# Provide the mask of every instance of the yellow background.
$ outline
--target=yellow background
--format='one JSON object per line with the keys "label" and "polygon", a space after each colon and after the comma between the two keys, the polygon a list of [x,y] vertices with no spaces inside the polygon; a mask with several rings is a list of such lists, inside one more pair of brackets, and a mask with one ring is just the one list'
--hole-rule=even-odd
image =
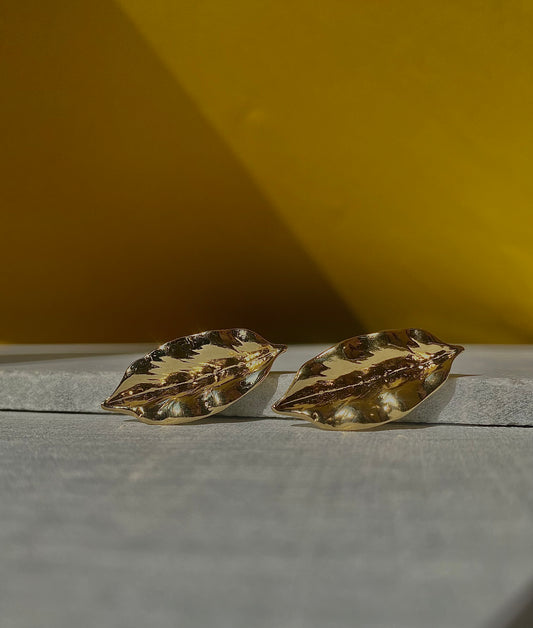
{"label": "yellow background", "polygon": [[212,327],[249,326],[274,341],[338,340],[362,331],[405,326],[422,326],[451,342],[533,342],[533,176],[533,3],[513,1],[290,1],[62,0],[34,1],[3,0],[0,12],[1,141],[0,194],[3,220],[1,342],[50,342],[163,340]]}

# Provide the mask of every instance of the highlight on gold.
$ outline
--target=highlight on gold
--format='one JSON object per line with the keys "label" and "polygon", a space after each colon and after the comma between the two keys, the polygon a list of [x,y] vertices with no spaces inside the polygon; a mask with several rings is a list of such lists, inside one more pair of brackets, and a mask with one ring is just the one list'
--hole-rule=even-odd
{"label": "highlight on gold", "polygon": [[464,348],[460,346],[446,344],[433,335],[423,330],[411,328],[385,331],[357,336],[341,342],[306,362],[299,370],[286,393],[273,407],[276,412],[307,420],[324,429],[337,430],[359,430],[378,426],[402,418],[441,386],[447,380],[453,360]]}
{"label": "highlight on gold", "polygon": [[267,376],[276,357],[287,349],[285,345],[271,344],[258,334],[247,329],[226,329],[209,331],[179,338],[164,344],[150,353],[135,361],[129,366],[117,388],[102,404],[103,409],[131,415],[148,424],[179,424],[188,423],[220,412],[254,389]]}

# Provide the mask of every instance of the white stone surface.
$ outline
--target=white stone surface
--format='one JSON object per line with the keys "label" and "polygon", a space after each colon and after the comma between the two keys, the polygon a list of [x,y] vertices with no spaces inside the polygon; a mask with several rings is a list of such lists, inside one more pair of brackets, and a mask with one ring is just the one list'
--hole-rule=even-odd
{"label": "white stone surface", "polygon": [[[0,353],[0,409],[14,410],[95,413],[101,412],[100,403],[115,387],[129,363],[151,348],[145,345],[67,345],[38,346],[2,346]],[[533,346],[472,345],[456,359],[449,381],[437,392],[406,417],[405,421],[427,423],[453,423],[483,425],[533,425]],[[229,416],[262,417],[277,416],[271,409],[272,403],[282,395],[289,385],[296,370],[303,363],[326,346],[293,346],[275,362],[273,370],[264,383],[225,412]]]}
{"label": "white stone surface", "polygon": [[533,585],[533,430],[527,428],[393,425],[386,429],[354,433],[325,432],[297,420],[217,419],[181,426],[150,426],[116,415],[86,415],[0,412],[0,626],[9,628],[532,628],[533,614],[526,601]]}

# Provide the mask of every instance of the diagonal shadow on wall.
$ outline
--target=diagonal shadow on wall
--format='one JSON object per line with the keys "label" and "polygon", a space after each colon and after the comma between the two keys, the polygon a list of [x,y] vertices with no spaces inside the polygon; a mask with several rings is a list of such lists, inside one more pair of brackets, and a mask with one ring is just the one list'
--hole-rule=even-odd
{"label": "diagonal shadow on wall", "polygon": [[361,326],[255,185],[240,164],[128,20],[112,2],[101,0],[30,2],[7,1],[3,6],[4,50],[0,60],[3,94],[0,105],[0,125],[5,147],[0,156],[0,195],[4,217],[2,245],[2,292],[11,296],[0,312],[0,340],[12,342],[131,341],[160,340],[212,327],[248,326],[277,341],[333,341],[362,331]]}

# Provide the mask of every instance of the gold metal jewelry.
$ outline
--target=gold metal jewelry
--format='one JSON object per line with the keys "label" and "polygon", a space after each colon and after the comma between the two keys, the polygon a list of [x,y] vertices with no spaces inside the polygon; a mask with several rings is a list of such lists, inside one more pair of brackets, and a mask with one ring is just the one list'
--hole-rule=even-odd
{"label": "gold metal jewelry", "polygon": [[444,343],[431,334],[420,329],[402,329],[385,331],[354,337],[343,341],[318,355],[302,365],[284,396],[272,406],[279,413],[310,421],[319,427],[332,430],[359,430],[378,426],[402,418],[443,384],[447,378],[454,358],[462,351],[464,347]]}
{"label": "gold metal jewelry", "polygon": [[286,349],[285,345],[272,345],[259,335],[247,329],[227,329],[210,331],[183,337],[166,343],[130,365],[117,388],[102,405],[103,409],[135,416],[142,422],[150,424],[179,424],[191,422],[222,411],[260,384],[267,375],[276,357]]}

